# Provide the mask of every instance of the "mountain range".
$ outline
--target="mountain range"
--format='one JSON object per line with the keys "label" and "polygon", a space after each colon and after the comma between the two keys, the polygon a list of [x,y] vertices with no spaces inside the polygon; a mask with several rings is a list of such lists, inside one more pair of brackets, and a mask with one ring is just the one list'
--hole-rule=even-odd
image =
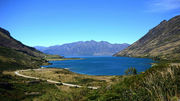
{"label": "mountain range", "polygon": [[55,54],[63,56],[111,56],[115,53],[128,47],[130,45],[125,43],[123,44],[112,44],[108,42],[104,41],[97,42],[97,41],[92,40],[90,41],[81,41],[70,43],[65,44],[61,45],[50,46],[50,47],[35,46],[35,48],[45,53],[50,54]]}
{"label": "mountain range", "polygon": [[180,15],[178,15],[167,21],[165,20],[163,21],[158,25],[152,29],[144,36],[134,43],[127,48],[122,51],[121,51],[117,53],[113,55],[115,56],[120,56],[137,57],[146,57],[163,59],[170,60],[180,60]]}

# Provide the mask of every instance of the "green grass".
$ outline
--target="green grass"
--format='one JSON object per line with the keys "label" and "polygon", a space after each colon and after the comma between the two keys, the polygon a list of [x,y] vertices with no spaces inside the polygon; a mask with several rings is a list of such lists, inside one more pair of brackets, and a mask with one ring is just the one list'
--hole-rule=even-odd
{"label": "green grass", "polygon": [[95,84],[99,86],[102,85],[107,85],[107,82],[104,80],[98,80],[90,78],[89,78],[75,77],[76,81],[74,82],[67,82],[65,83],[76,84],[78,85],[79,84],[87,86],[92,86],[92,84]]}
{"label": "green grass", "polygon": [[40,66],[44,64],[48,64],[49,63],[45,60],[39,57],[37,57],[31,56],[27,54],[16,50],[3,47],[0,47],[0,71],[7,70],[25,69],[26,68],[39,68]]}
{"label": "green grass", "polygon": [[[47,91],[46,90],[51,88],[52,89],[53,89],[53,85],[50,85],[44,82],[39,83],[35,84],[28,84],[24,82],[27,81],[31,81],[31,79],[26,79],[19,77],[13,77],[10,75],[6,75],[0,74],[0,79],[1,77],[0,83],[1,81],[0,88],[0,95],[1,101],[8,101],[17,100],[32,99],[34,97],[42,95],[42,94]],[[30,93],[31,92],[38,92],[41,94],[31,96],[27,95],[26,94],[26,93]],[[6,85],[4,85],[1,83],[6,83]]]}

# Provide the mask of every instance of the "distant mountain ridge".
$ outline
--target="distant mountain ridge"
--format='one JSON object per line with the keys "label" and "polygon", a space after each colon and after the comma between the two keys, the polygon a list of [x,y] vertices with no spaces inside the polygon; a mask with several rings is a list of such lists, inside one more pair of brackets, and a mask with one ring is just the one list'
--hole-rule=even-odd
{"label": "distant mountain ridge", "polygon": [[122,56],[139,57],[151,57],[164,59],[171,60],[180,60],[180,15],[174,17],[168,21],[165,20],[163,21],[157,26],[152,29],[144,36],[140,39],[124,50],[113,55],[116,56]]}
{"label": "distant mountain ridge", "polygon": [[70,43],[65,44],[61,45],[57,45],[48,47],[35,46],[35,48],[45,53],[50,54],[57,54],[63,56],[61,55],[66,56],[112,56],[112,55],[120,50],[122,50],[128,47],[130,45],[125,43],[123,44],[112,44],[108,42],[104,41],[97,42],[93,40],[90,41],[81,41]]}

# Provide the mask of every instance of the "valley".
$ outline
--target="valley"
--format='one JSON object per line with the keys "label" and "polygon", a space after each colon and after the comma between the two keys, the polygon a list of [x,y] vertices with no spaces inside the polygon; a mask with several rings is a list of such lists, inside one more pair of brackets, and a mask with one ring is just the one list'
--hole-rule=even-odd
{"label": "valley", "polygon": [[[124,72],[126,75],[118,75],[110,76],[104,75],[102,76],[88,75],[72,72],[66,69],[48,68],[38,69],[43,65],[45,66],[50,65],[51,62],[55,62],[65,60],[62,62],[72,61],[76,63],[82,59],[80,58],[66,58],[63,56],[46,54],[35,49],[35,48],[27,46],[13,38],[7,30],[0,28],[0,93],[0,97],[2,101],[12,101],[16,100],[21,101],[50,101],[48,100],[57,101],[111,101],[132,101],[136,100],[141,101],[178,101],[180,98],[180,68],[179,64],[180,58],[179,50],[180,24],[180,17],[179,15],[167,21],[162,22],[151,30],[143,37],[139,40],[134,43],[123,50],[115,54],[114,55],[117,60],[120,60],[119,56],[124,56],[122,61],[128,62],[124,59],[131,56],[136,58],[129,58],[134,65],[134,67],[130,66],[125,70],[117,71],[116,68],[120,68],[119,65],[114,67],[113,66],[117,61],[112,60],[112,63],[108,64],[108,66],[112,66],[111,70],[112,69],[117,72]],[[158,62],[154,64],[151,67],[139,72],[138,68],[133,68],[139,64],[135,60],[140,59],[140,66],[145,66],[141,59],[150,58]],[[106,71],[110,71],[104,64],[110,61],[105,61],[105,57],[101,57],[104,63],[98,66],[98,61],[96,60],[89,64],[95,63],[95,70],[100,67],[105,67],[100,69],[99,68],[100,72]],[[88,68],[82,67],[92,71],[92,68]],[[85,62],[83,61],[79,63],[82,65]],[[105,41],[100,43],[106,43]],[[144,64],[150,64],[149,62]]]}

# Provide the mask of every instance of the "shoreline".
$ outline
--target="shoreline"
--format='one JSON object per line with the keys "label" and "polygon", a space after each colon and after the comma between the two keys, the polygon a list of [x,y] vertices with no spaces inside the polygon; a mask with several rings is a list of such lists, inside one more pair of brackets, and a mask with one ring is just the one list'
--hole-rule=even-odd
{"label": "shoreline", "polygon": [[57,69],[61,70],[62,69],[66,70],[75,74],[83,75],[92,76],[127,76],[125,75],[98,75],[88,74],[75,72],[71,71],[70,68],[64,68],[50,67],[42,67],[38,69]]}
{"label": "shoreline", "polygon": [[58,59],[45,59],[48,61],[58,61],[71,60],[83,60],[83,58],[60,58]]}

